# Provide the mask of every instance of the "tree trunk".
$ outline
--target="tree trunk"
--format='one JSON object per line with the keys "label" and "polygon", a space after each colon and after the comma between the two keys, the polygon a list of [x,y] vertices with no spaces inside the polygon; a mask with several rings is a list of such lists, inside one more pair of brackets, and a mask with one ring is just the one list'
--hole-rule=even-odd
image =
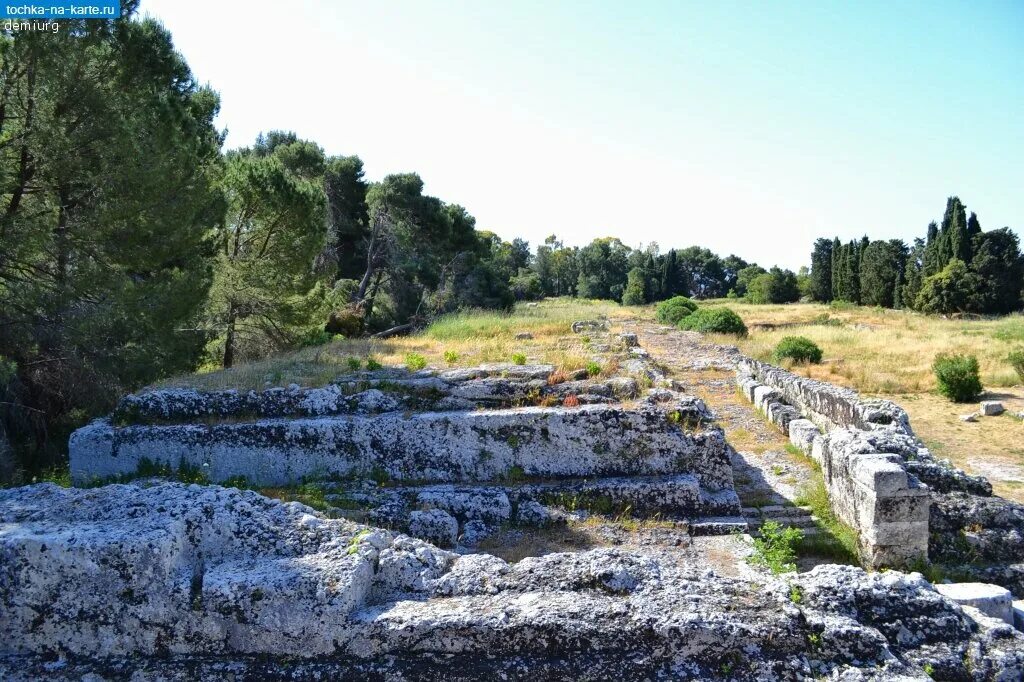
{"label": "tree trunk", "polygon": [[228,323],[223,360],[223,368],[227,369],[232,367],[234,362],[236,324],[237,314],[233,305],[229,308],[228,319]]}

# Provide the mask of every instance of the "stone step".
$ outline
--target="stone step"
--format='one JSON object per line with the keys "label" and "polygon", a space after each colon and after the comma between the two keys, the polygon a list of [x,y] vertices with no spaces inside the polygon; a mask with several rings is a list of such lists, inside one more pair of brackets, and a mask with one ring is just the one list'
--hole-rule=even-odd
{"label": "stone step", "polygon": [[692,474],[708,490],[731,488],[732,471],[722,431],[717,428],[690,430],[674,423],[660,407],[589,405],[576,408],[544,407],[456,412],[389,413],[378,415],[264,420],[251,423],[233,423],[118,427],[101,419],[73,433],[70,443],[71,473],[76,482],[84,482],[137,472],[145,460],[157,459],[174,467],[188,466],[204,471],[214,483],[242,476],[252,485],[288,485],[313,476],[337,478],[362,477],[397,481],[464,482],[514,480],[518,478]]}
{"label": "stone step", "polygon": [[746,520],[741,516],[728,516],[726,517],[716,517],[704,518],[691,521],[690,526],[691,535],[696,536],[727,535],[735,533],[748,533],[748,526]]}
{"label": "stone step", "polygon": [[[709,491],[701,488],[698,479],[691,475],[581,479],[516,484],[503,486],[436,484],[413,486],[379,486],[365,483],[335,484],[325,498],[328,503],[343,509],[353,509],[379,515],[391,525],[400,525],[412,511],[434,509],[445,511],[462,523],[477,521],[493,524],[508,522],[528,523],[536,514],[545,517],[538,508],[613,517],[624,514],[636,518],[660,517],[670,519],[730,516],[739,513],[739,500],[732,489]],[[520,518],[525,512],[529,518]]]}
{"label": "stone step", "polygon": [[743,515],[749,518],[790,518],[806,516],[812,516],[813,510],[809,507],[804,506],[776,505],[756,507],[744,507],[742,510]]}
{"label": "stone step", "polygon": [[748,524],[752,527],[760,527],[765,521],[772,521],[784,526],[800,528],[808,528],[815,527],[818,521],[817,517],[811,516],[796,516],[794,517],[777,517],[768,519],[759,517],[746,517]]}

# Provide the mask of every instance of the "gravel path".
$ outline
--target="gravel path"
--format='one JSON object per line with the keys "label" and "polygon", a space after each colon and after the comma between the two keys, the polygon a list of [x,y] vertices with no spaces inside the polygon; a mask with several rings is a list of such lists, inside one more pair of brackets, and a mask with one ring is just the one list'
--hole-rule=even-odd
{"label": "gravel path", "polygon": [[[734,449],[732,457],[737,491],[745,508],[760,508],[793,505],[801,486],[809,480],[813,471],[809,462],[786,452],[786,436],[763,419],[750,403],[736,392],[734,369],[735,350],[707,342],[696,332],[686,332],[644,321],[632,320],[622,324],[624,331],[636,333],[641,344],[672,378],[682,383],[683,390],[701,397],[708,405],[725,431],[727,440]],[[799,511],[793,510],[791,515],[800,515]],[[748,518],[755,512],[749,510]]]}

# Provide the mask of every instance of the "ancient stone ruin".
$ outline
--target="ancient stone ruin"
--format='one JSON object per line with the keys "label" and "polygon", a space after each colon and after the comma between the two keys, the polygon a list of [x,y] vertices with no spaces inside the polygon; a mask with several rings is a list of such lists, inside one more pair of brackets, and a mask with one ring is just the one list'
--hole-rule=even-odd
{"label": "ancient stone ruin", "polygon": [[[952,553],[964,539],[990,562],[970,564],[980,585],[932,586],[921,574],[830,565],[780,577],[745,567],[726,577],[691,549],[698,540],[744,543],[739,534],[749,532],[733,482],[734,452],[709,408],[658,365],[634,334],[611,335],[607,320],[577,322],[571,331],[592,337],[589,347],[619,371],[560,373],[551,365],[495,364],[466,369],[351,373],[322,388],[289,387],[257,391],[156,390],[124,398],[113,414],[74,433],[70,445],[74,489],[45,484],[0,491],[0,632],[0,676],[4,679],[378,679],[411,680],[546,679],[907,679],[1008,680],[1024,676],[1024,635],[1013,627],[1012,597],[999,584],[1021,596],[1019,507],[993,496],[986,482],[937,461],[915,439],[903,410],[727,352],[741,392],[822,468],[832,506],[859,534],[865,566],[899,566]],[[595,520],[622,519],[643,540],[624,544],[621,529],[606,530],[610,547],[551,552],[510,562],[480,549],[486,538]],[[297,485],[316,480],[329,514],[243,489]],[[211,485],[169,483],[148,476],[169,471],[200,473]]]}
{"label": "ancient stone ruin", "polygon": [[833,509],[848,524],[858,531],[864,560],[874,567],[909,566],[928,560],[944,564],[959,576],[996,583],[1024,597],[1024,506],[992,495],[992,487],[984,477],[972,476],[945,461],[936,459],[913,433],[908,416],[899,406],[887,401],[862,399],[856,392],[819,381],[804,378],[772,365],[739,356],[736,379],[741,392],[770,420],[789,435],[792,443],[807,453],[821,466]]}

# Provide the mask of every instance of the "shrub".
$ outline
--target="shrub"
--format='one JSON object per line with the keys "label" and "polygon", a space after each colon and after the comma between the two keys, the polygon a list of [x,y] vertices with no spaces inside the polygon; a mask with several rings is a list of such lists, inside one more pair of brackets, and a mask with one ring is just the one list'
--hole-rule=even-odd
{"label": "shrub", "polygon": [[1018,349],[1013,351],[1008,355],[1007,360],[1011,366],[1015,371],[1022,382],[1024,382],[1024,349]]}
{"label": "shrub", "polygon": [[943,353],[936,356],[933,365],[933,370],[936,376],[939,391],[942,395],[955,402],[968,402],[973,400],[983,391],[979,375],[979,365],[975,356]]}
{"label": "shrub", "polygon": [[774,358],[776,362],[789,358],[796,362],[808,362],[814,364],[820,363],[822,358],[822,350],[810,339],[800,336],[786,336],[779,342],[774,351]]}
{"label": "shrub", "polygon": [[697,309],[697,304],[690,299],[684,296],[676,296],[661,303],[657,306],[656,313],[657,321],[661,323],[675,326],[681,320],[689,315]]}
{"label": "shrub", "polygon": [[408,369],[412,371],[416,371],[424,369],[427,365],[426,357],[416,353],[410,353],[405,356],[405,363]]}
{"label": "shrub", "polygon": [[446,363],[451,365],[455,363],[459,360],[459,355],[457,352],[450,350],[445,351],[443,356]]}
{"label": "shrub", "polygon": [[764,522],[760,529],[760,537],[754,539],[754,552],[749,561],[754,564],[763,566],[769,569],[773,574],[796,571],[796,551],[795,546],[804,536],[800,529],[791,527],[784,527],[776,521],[769,520]]}
{"label": "shrub", "polygon": [[720,307],[716,308],[701,308],[680,320],[677,326],[682,330],[696,331],[704,333],[715,333],[732,334],[743,336],[747,335],[747,329],[741,318],[729,308]]}
{"label": "shrub", "polygon": [[592,361],[587,363],[586,368],[589,379],[595,377],[602,373],[602,366],[596,362]]}
{"label": "shrub", "polygon": [[366,361],[366,369],[370,371],[375,371],[381,369],[382,365],[379,361],[372,357],[368,357]]}
{"label": "shrub", "polygon": [[512,356],[512,360],[514,364],[519,365],[525,365],[527,359],[525,354],[519,353],[514,353]]}
{"label": "shrub", "polygon": [[362,364],[360,359],[356,357],[348,357],[346,361],[347,365],[351,371],[355,371],[359,370]]}

